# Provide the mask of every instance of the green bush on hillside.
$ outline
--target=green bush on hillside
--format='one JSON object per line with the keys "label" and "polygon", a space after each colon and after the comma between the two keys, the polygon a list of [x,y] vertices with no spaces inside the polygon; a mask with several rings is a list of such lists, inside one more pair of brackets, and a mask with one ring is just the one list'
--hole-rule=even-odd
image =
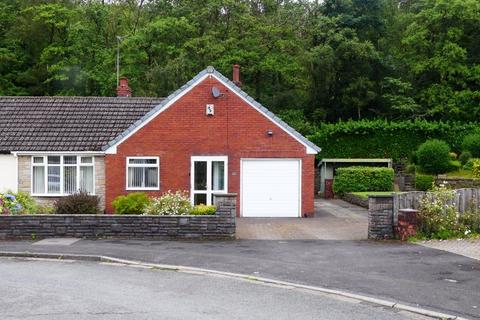
{"label": "green bush on hillside", "polygon": [[460,154],[459,159],[461,163],[463,167],[472,157],[472,156],[471,152],[467,151],[464,151]]}
{"label": "green bush on hillside", "polygon": [[450,168],[450,157],[449,155],[450,149],[449,145],[445,142],[440,140],[432,139],[434,140],[429,140],[422,144],[418,149],[417,154],[418,162],[423,172],[431,174],[438,174],[447,172]]}
{"label": "green bush on hillside", "polygon": [[470,134],[465,137],[462,144],[463,149],[469,151],[472,155],[474,157],[480,157],[480,133],[473,133],[475,134]]}
{"label": "green bush on hillside", "polygon": [[393,191],[394,170],[390,168],[378,167],[352,167],[338,168],[334,179],[333,186],[334,193],[340,195],[350,192],[377,191]]}

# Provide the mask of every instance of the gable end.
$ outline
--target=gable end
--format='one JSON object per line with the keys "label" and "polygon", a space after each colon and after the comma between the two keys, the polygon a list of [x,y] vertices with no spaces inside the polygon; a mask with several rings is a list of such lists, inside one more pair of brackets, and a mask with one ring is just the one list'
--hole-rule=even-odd
{"label": "gable end", "polygon": [[303,136],[276,115],[263,106],[241,89],[211,66],[209,66],[180,88],[171,94],[163,101],[144,116],[133,124],[126,130],[119,135],[102,148],[107,154],[115,154],[117,146],[119,145],[144,126],[152,120],[159,114],[167,109],[174,103],[207,77],[212,76],[216,78],[251,106],[284,131],[306,147],[306,154],[317,154],[321,149]]}

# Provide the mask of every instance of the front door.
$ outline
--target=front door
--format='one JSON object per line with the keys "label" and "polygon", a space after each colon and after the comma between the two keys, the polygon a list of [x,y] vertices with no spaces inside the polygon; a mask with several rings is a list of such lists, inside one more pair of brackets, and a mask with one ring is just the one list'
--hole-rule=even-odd
{"label": "front door", "polygon": [[213,204],[213,194],[218,193],[227,193],[228,185],[227,177],[228,169],[228,156],[193,156],[191,159],[191,200],[194,205],[203,204],[209,205]]}

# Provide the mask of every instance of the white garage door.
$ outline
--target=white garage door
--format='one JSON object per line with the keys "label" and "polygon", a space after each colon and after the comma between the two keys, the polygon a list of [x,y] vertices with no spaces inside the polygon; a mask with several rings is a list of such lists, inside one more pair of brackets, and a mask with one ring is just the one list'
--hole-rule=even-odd
{"label": "white garage door", "polygon": [[301,161],[294,159],[242,159],[241,176],[242,183],[241,194],[242,201],[241,206],[242,216],[247,217],[300,217],[300,183]]}

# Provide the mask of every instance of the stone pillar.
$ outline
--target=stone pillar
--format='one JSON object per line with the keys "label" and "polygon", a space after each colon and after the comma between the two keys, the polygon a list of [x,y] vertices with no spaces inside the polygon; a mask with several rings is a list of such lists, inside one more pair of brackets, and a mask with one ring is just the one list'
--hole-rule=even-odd
{"label": "stone pillar", "polygon": [[377,240],[386,239],[394,239],[393,226],[393,196],[369,196],[368,224],[368,238]]}
{"label": "stone pillar", "polygon": [[410,209],[400,209],[398,213],[398,224],[396,228],[396,235],[403,241],[407,240],[409,237],[416,236],[417,218],[418,210]]}
{"label": "stone pillar", "polygon": [[228,216],[235,218],[236,216],[236,206],[237,194],[235,193],[229,193],[225,194],[214,194],[214,204],[217,208],[217,215],[221,215]]}

